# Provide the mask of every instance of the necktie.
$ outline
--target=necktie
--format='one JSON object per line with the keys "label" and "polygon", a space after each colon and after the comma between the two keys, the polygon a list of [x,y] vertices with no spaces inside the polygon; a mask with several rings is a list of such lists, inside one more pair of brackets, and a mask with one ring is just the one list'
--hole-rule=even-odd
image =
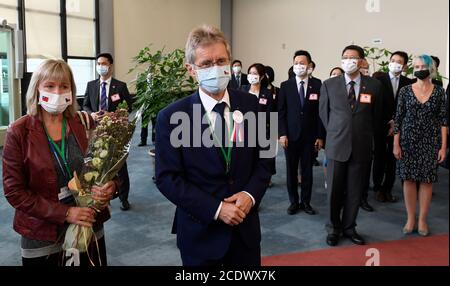
{"label": "necktie", "polygon": [[221,144],[222,147],[225,147],[226,145],[228,135],[226,122],[224,116],[224,112],[226,104],[225,102],[220,102],[222,103],[217,103],[213,109],[217,114],[214,126],[214,132],[216,136]]}
{"label": "necktie", "polygon": [[392,82],[393,84],[393,90],[394,98],[395,98],[397,94],[399,81],[398,77],[394,77],[392,81],[394,82]]}
{"label": "necktie", "polygon": [[304,106],[305,94],[304,85],[304,81],[302,81],[300,82],[299,95],[301,106],[302,107]]}
{"label": "necktie", "polygon": [[350,81],[350,87],[348,95],[348,99],[351,109],[354,110],[356,103],[356,96],[355,89],[354,87],[356,83],[354,81]]}
{"label": "necktie", "polygon": [[238,87],[242,86],[241,85],[240,76],[239,74],[237,77],[236,75],[236,79]]}
{"label": "necktie", "polygon": [[102,82],[101,91],[101,99],[100,110],[105,111],[107,111],[107,103],[106,86],[107,82]]}

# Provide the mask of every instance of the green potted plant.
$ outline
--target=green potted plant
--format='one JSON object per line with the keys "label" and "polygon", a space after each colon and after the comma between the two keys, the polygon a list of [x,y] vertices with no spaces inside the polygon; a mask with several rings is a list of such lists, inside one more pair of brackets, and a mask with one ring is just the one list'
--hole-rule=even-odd
{"label": "green potted plant", "polygon": [[[390,71],[388,67],[390,59],[392,52],[388,50],[383,48],[371,47],[364,47],[365,55],[368,60],[371,60],[375,72],[384,72],[386,73]],[[404,75],[410,77],[413,73],[412,61],[413,57],[412,55],[409,55],[407,66],[407,68]]]}
{"label": "green potted plant", "polygon": [[171,103],[192,93],[196,88],[196,84],[193,78],[189,76],[184,65],[184,51],[180,49],[176,49],[171,52],[165,53],[163,48],[152,53],[150,45],[142,49],[133,59],[134,66],[128,73],[137,72],[136,80],[132,83],[136,86],[136,94],[135,107],[145,106],[142,116],[142,126],[146,127],[151,119],[156,117],[159,111]]}
{"label": "green potted plant", "polygon": [[[392,52],[388,50],[383,48],[371,47],[364,47],[364,50],[366,58],[371,61],[373,67],[375,72],[379,71],[380,72],[385,72],[385,73],[389,72],[388,66],[389,62]],[[412,61],[414,56],[410,54],[408,59],[407,68],[405,72],[405,76],[410,77],[413,75],[413,70]],[[435,78],[441,81],[448,78],[443,76],[438,72]]]}

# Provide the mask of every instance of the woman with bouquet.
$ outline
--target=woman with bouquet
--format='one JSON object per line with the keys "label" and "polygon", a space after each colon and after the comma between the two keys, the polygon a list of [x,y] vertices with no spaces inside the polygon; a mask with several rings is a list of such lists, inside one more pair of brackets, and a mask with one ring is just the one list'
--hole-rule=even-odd
{"label": "woman with bouquet", "polygon": [[92,227],[96,237],[89,245],[89,251],[80,254],[80,265],[106,265],[106,251],[102,225],[110,216],[107,206],[118,188],[116,181],[109,181],[101,187],[92,186],[92,199],[101,203],[102,207],[95,210],[88,207],[77,207],[72,193],[67,186],[75,171],[79,174],[83,165],[84,155],[88,145],[85,128],[77,114],[76,91],[73,75],[68,65],[63,60],[45,60],[33,74],[26,97],[27,114],[9,126],[3,153],[3,180],[5,196],[9,203],[16,209],[13,227],[21,236],[21,246],[22,262],[24,266],[63,265],[65,259],[62,247],[66,230],[69,224]]}

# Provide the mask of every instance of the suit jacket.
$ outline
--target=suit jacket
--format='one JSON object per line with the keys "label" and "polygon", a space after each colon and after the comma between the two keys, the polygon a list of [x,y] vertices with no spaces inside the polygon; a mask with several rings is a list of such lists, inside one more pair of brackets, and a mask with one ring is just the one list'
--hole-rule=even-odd
{"label": "suit jacket", "polygon": [[240,89],[242,86],[249,85],[249,83],[247,78],[247,74],[241,73],[241,82],[240,86],[239,86],[236,78],[234,73],[232,73],[232,76],[230,81],[228,85],[228,88],[235,89]]}
{"label": "suit jacket", "polygon": [[302,137],[312,141],[314,141],[319,138],[324,139],[325,135],[325,131],[322,123],[319,117],[319,101],[321,94],[321,90],[320,89],[322,84],[320,80],[313,78],[309,78],[308,83],[308,87],[305,88],[306,95],[303,106],[301,106],[296,79],[295,77],[282,83],[280,89],[278,98],[279,136],[287,136],[289,140],[297,140]]}
{"label": "suit jacket", "polygon": [[[272,112],[276,112],[276,110],[274,110],[274,102],[273,95],[271,91],[265,88],[261,87],[260,93],[257,99],[258,99],[258,112],[266,112],[268,113]],[[249,93],[251,85],[245,85],[241,87],[242,91],[249,94]],[[252,96],[256,98],[255,94],[250,94]]]}
{"label": "suit jacket", "polygon": [[400,76],[398,89],[396,94],[394,95],[393,87],[391,81],[389,73],[385,73],[381,76],[375,78],[380,81],[383,86],[383,119],[385,120],[385,124],[384,135],[387,133],[388,127],[387,123],[394,118],[397,107],[398,98],[398,94],[401,88],[410,84],[411,84],[412,80],[402,75]]}
{"label": "suit jacket", "polygon": [[[259,247],[261,240],[259,218],[257,209],[265,192],[271,176],[270,159],[259,158],[260,147],[233,147],[231,155],[231,169],[229,174],[225,174],[223,159],[219,149],[214,147],[206,147],[202,144],[198,147],[185,146],[175,147],[170,143],[171,132],[176,128],[180,129],[178,123],[171,123],[170,119],[173,114],[181,112],[188,115],[190,129],[181,136],[189,135],[191,144],[193,140],[193,124],[199,124],[201,117],[194,118],[194,108],[201,110],[202,119],[205,113],[198,91],[193,94],[174,103],[159,112],[156,125],[156,184],[161,193],[177,206],[176,210],[172,232],[177,234],[177,245],[183,255],[205,259],[218,259],[224,256],[229,246],[233,228],[237,228],[247,246],[253,248]],[[256,203],[241,225],[232,228],[219,220],[214,220],[215,213],[223,199],[241,191],[246,191],[254,197]],[[257,112],[257,98],[236,90],[228,90],[230,98],[231,111],[240,110],[245,116],[245,112]],[[208,128],[208,124],[204,122],[201,126],[202,135]],[[245,127],[245,142],[248,142],[248,127]]]}
{"label": "suit jacket", "polygon": [[[344,75],[326,80],[323,84],[321,89],[320,108],[320,116],[327,132],[326,143],[326,157],[341,162],[347,162],[350,158],[358,162],[369,162],[372,158],[373,144],[374,136],[380,129],[383,125],[382,110],[383,105],[382,98],[382,84],[376,79],[361,75],[361,86],[358,101],[353,112],[348,101],[348,94]],[[369,94],[371,99],[369,103],[363,103],[361,100],[363,94]]]}
{"label": "suit jacket", "polygon": [[[113,78],[111,80],[108,96],[108,112],[114,112],[119,104],[125,100],[128,105],[128,111],[131,112],[132,108],[132,99],[129,93],[126,83]],[[85,93],[83,104],[83,110],[87,111],[89,114],[93,112],[99,112],[100,85],[101,83],[100,79],[88,82],[88,84]],[[113,101],[112,96],[118,94],[121,99]]]}

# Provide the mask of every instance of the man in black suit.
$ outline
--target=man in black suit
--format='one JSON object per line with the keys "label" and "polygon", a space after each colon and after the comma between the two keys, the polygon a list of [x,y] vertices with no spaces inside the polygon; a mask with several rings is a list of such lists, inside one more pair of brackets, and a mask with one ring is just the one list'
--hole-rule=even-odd
{"label": "man in black suit", "polygon": [[396,51],[390,56],[389,72],[376,77],[383,85],[383,127],[380,132],[375,138],[375,144],[373,168],[373,182],[377,200],[381,202],[395,202],[399,199],[392,195],[392,190],[395,180],[396,168],[396,160],[393,154],[393,139],[394,117],[397,107],[397,100],[399,92],[403,87],[411,84],[411,80],[400,73],[407,69],[408,57],[407,53],[400,51]]}
{"label": "man in black suit", "polygon": [[[112,77],[113,71],[113,58],[111,54],[107,53],[103,53],[96,56],[97,64],[96,69],[101,78],[89,82],[86,89],[83,104],[83,110],[87,111],[96,121],[100,120],[105,112],[114,112],[119,104],[125,100],[128,105],[128,111],[131,112],[132,106],[132,101],[126,83],[120,81]],[[130,185],[126,162],[119,172],[119,177],[122,181],[122,185],[119,189],[119,197],[122,203],[121,210],[128,210],[130,207],[128,197]]]}
{"label": "man in black suit", "polygon": [[230,81],[228,85],[228,88],[235,89],[240,89],[242,86],[249,85],[248,79],[247,78],[247,74],[243,74],[242,71],[242,62],[237,59],[232,62],[232,76]]}
{"label": "man in black suit", "polygon": [[[279,140],[281,145],[285,150],[287,170],[287,183],[290,205],[287,210],[288,215],[292,215],[302,210],[311,215],[316,213],[310,204],[311,198],[313,179],[312,169],[314,157],[314,149],[319,150],[323,147],[324,129],[319,117],[319,101],[321,84],[320,80],[308,77],[307,70],[311,62],[311,55],[306,51],[300,50],[295,53],[293,60],[293,70],[296,75],[295,77],[286,81],[281,84],[278,102],[279,132]],[[300,160],[301,168],[301,198],[299,198],[297,172]]]}
{"label": "man in black suit", "polygon": [[[230,78],[230,47],[221,31],[214,27],[203,26],[193,30],[189,35],[186,45],[186,66],[190,75],[196,78],[199,84],[199,90],[189,96],[179,100],[160,111],[157,118],[156,135],[156,184],[163,195],[177,206],[172,229],[177,235],[177,243],[184,266],[261,266],[260,240],[261,236],[258,207],[264,195],[271,176],[270,158],[265,157],[259,144],[249,145],[249,139],[255,139],[258,131],[252,135],[250,124],[243,119],[245,114],[255,114],[258,110],[258,101],[255,96],[233,89],[226,88]],[[228,131],[235,129],[236,136],[227,137]],[[181,121],[173,119],[181,114],[185,117]],[[209,146],[208,140],[212,134],[214,138]],[[183,143],[177,143],[175,138],[179,138]],[[253,126],[252,130],[259,129]]]}
{"label": "man in black suit", "polygon": [[338,244],[341,233],[355,244],[365,244],[364,240],[356,231],[356,220],[363,190],[367,182],[368,170],[372,158],[374,134],[379,130],[382,120],[382,86],[380,82],[373,78],[361,75],[359,68],[364,57],[364,51],[360,46],[352,45],[345,48],[342,54],[342,67],[346,74],[325,80],[322,84],[320,102],[320,116],[327,132],[325,149],[327,158],[327,184],[330,191],[330,222],[328,226],[328,235],[326,241],[331,247]]}

